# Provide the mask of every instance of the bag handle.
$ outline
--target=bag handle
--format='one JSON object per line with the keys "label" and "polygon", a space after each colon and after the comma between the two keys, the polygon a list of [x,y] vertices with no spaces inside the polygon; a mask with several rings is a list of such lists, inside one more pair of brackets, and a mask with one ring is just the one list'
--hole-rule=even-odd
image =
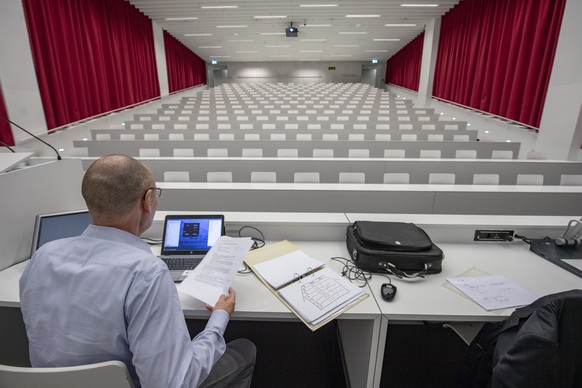
{"label": "bag handle", "polygon": [[[400,278],[406,278],[410,279],[417,278],[424,278],[424,276],[427,272],[430,266],[426,263],[424,263],[423,270],[417,272],[409,273],[398,269],[395,265],[390,262],[387,262],[386,271]],[[356,262],[358,258],[358,253],[356,249],[352,250],[352,257]]]}
{"label": "bag handle", "polygon": [[424,276],[427,272],[428,271],[428,267],[426,263],[424,265],[424,269],[420,271],[411,273],[400,270],[394,265],[392,263],[388,262],[387,261],[387,266],[386,270],[399,278],[406,278],[410,279],[415,278],[421,277],[419,278],[424,278]]}

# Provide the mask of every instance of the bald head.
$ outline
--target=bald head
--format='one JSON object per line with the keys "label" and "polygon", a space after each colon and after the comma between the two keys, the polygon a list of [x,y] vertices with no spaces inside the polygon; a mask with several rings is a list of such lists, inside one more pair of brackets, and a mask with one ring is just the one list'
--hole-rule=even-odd
{"label": "bald head", "polygon": [[92,216],[104,219],[111,219],[129,214],[150,186],[154,186],[155,182],[153,175],[147,167],[131,157],[123,155],[109,155],[96,160],[87,170],[82,181],[82,194]]}

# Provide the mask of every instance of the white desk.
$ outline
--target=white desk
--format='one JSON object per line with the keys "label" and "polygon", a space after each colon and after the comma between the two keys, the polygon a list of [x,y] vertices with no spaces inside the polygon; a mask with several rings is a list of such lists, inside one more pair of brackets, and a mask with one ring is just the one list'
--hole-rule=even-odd
{"label": "white desk", "polygon": [[537,215],[541,216],[570,215],[578,209],[582,196],[582,186],[533,186],[499,185],[381,184],[364,184],[254,183],[158,182],[158,186],[164,189],[164,193],[159,202],[159,209],[168,211],[216,209],[231,212],[249,211],[264,212],[321,212],[427,214],[448,214]]}
{"label": "white desk", "polygon": [[[376,215],[377,219],[414,222],[439,236],[435,241],[445,252],[442,273],[428,276],[423,281],[407,282],[392,278],[398,289],[397,297],[390,303],[382,301],[379,295],[380,285],[387,279],[375,275],[369,284],[370,297],[342,315],[338,322],[349,376],[353,387],[379,387],[389,322],[425,321],[442,322],[480,322],[502,320],[513,310],[505,310],[501,314],[485,311],[473,302],[443,286],[447,277],[459,275],[473,267],[489,273],[501,273],[530,291],[540,296],[564,290],[582,287],[582,279],[531,253],[525,243],[472,243],[469,237],[474,227],[485,229],[489,226],[506,225],[519,229],[525,236],[534,233],[560,233],[569,219],[580,217],[515,217],[419,215]],[[325,262],[339,272],[339,264],[329,260],[334,256],[348,257],[345,241],[345,227],[354,219],[373,219],[371,215],[360,214],[324,213],[303,214],[296,213],[226,213],[227,229],[232,232],[243,225],[259,226],[268,239],[278,239],[286,227],[289,232],[287,238],[306,253]],[[298,321],[254,275],[237,275],[232,286],[237,292],[237,309],[233,315],[232,320]],[[0,272],[0,306],[19,307],[18,282],[26,263],[20,263]],[[209,314],[200,303],[185,295],[180,296],[186,318],[206,318]],[[159,212],[151,231],[159,231],[160,222],[166,213]],[[462,229],[471,231],[457,236],[454,232]],[[442,230],[448,230],[451,236],[447,239]],[[269,225],[273,226],[275,232],[271,232]]]}
{"label": "white desk", "polygon": [[8,171],[19,164],[29,159],[34,153],[25,153],[21,152],[7,153],[2,152],[0,155],[0,173]]}

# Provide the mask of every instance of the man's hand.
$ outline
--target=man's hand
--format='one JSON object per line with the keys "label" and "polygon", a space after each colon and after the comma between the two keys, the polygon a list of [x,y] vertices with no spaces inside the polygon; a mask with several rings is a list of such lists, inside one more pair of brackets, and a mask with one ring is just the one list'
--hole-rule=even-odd
{"label": "man's hand", "polygon": [[207,304],[206,307],[209,311],[214,311],[218,309],[225,310],[231,316],[235,309],[236,297],[235,291],[230,287],[228,291],[228,296],[221,295],[218,300],[214,307]]}

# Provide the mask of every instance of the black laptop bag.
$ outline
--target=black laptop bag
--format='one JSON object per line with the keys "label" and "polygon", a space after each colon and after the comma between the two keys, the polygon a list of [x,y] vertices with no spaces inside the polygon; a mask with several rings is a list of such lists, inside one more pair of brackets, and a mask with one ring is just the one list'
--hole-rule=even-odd
{"label": "black laptop bag", "polygon": [[442,250],[434,244],[424,230],[412,223],[390,222],[357,221],[347,227],[347,248],[349,253],[356,265],[370,272],[379,273],[390,273],[400,277],[415,277],[441,272],[444,255]]}

